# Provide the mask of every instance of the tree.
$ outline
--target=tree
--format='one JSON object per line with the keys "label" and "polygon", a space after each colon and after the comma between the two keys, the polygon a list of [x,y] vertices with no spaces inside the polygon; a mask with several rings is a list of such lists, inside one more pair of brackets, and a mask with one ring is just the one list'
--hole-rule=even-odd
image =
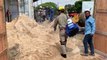
{"label": "tree", "polygon": [[51,2],[47,2],[42,4],[41,4],[36,7],[35,10],[36,10],[40,9],[40,5],[41,6],[45,8],[48,7],[49,8],[53,8],[56,14],[57,9],[57,5],[55,3]]}
{"label": "tree", "polygon": [[55,3],[51,2],[47,2],[40,5],[41,6],[45,7],[49,6],[47,7],[52,8],[52,6],[55,10],[57,7],[57,5]]}
{"label": "tree", "polygon": [[90,0],[79,0],[81,1],[76,1],[75,4],[76,10],[79,14],[82,10],[82,2],[85,1],[92,1]]}
{"label": "tree", "polygon": [[36,7],[36,9],[39,9],[40,6],[45,7],[54,8],[52,9],[57,9],[57,5],[55,3],[51,2],[47,2],[42,4],[41,4]]}
{"label": "tree", "polygon": [[[75,4],[76,11],[77,13],[81,13],[82,9],[82,2],[85,1],[92,1],[90,0],[79,0],[81,1],[76,1]],[[75,9],[74,8],[74,10],[75,10]]]}
{"label": "tree", "polygon": [[71,5],[69,4],[65,6],[65,7],[68,12],[69,13],[73,11],[73,12],[77,12],[80,13],[82,9],[82,1],[77,1],[76,0],[75,5]]}
{"label": "tree", "polygon": [[75,2],[76,11],[79,13],[82,11],[82,1],[79,1]]}
{"label": "tree", "polygon": [[73,11],[76,11],[76,9],[75,5],[67,4],[69,5],[65,5],[65,8],[69,14],[70,13]]}

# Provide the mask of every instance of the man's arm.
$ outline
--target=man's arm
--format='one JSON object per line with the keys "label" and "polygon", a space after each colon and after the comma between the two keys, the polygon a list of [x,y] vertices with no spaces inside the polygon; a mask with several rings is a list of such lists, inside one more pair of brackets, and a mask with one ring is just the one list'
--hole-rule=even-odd
{"label": "man's arm", "polygon": [[55,32],[57,27],[58,22],[58,18],[57,17],[54,21],[54,25],[53,26]]}
{"label": "man's arm", "polygon": [[96,30],[95,21],[94,19],[94,22],[92,24],[92,34],[94,34]]}
{"label": "man's arm", "polygon": [[90,22],[91,30],[91,34],[94,35],[96,28],[95,24],[95,20],[94,20]]}

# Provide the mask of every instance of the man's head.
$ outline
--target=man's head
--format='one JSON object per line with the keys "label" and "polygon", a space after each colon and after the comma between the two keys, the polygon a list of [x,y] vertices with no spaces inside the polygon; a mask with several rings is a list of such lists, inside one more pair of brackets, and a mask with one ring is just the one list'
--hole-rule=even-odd
{"label": "man's head", "polygon": [[60,6],[58,9],[58,10],[60,13],[64,13],[65,11],[65,10],[64,6]]}
{"label": "man's head", "polygon": [[83,13],[85,13],[86,20],[90,15],[90,12],[91,11],[87,10]]}

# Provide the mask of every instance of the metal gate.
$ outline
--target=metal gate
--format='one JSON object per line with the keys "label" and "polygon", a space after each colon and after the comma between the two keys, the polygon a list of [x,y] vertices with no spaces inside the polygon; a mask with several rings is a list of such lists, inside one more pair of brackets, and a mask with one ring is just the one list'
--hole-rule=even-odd
{"label": "metal gate", "polygon": [[95,48],[100,51],[107,55],[107,7],[106,3],[107,5],[107,0],[95,0],[95,14],[94,14],[96,21],[96,33],[94,39]]}
{"label": "metal gate", "polygon": [[4,16],[4,9],[3,11],[4,7],[3,8],[4,4],[3,6],[4,2],[3,0],[0,0],[0,60],[8,60],[7,51],[7,45],[6,32],[6,26]]}

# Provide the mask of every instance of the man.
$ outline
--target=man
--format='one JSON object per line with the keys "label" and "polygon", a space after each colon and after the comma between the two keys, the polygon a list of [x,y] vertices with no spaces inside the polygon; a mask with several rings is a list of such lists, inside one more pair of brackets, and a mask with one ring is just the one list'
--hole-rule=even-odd
{"label": "man", "polygon": [[43,17],[42,12],[43,11],[41,7],[38,11],[38,22],[41,23],[42,23],[43,20],[42,15]]}
{"label": "man", "polygon": [[59,17],[58,15],[54,22],[54,26],[52,27],[54,27],[54,31],[56,31],[57,25],[59,25],[59,28],[60,32],[59,30],[60,34],[59,32],[60,37],[61,49],[62,51],[61,56],[65,58],[67,57],[66,54],[66,48],[67,36],[65,32],[65,30],[67,23],[67,17],[64,13],[64,7],[60,6],[62,7],[59,7]]}
{"label": "man", "polygon": [[50,9],[47,5],[46,10],[46,17],[48,21],[50,19],[49,15],[50,13]]}
{"label": "man", "polygon": [[46,11],[44,7],[43,12],[43,21],[45,21],[46,15]]}
{"label": "man", "polygon": [[88,52],[89,54],[88,49],[88,45],[89,43],[90,51],[90,55],[92,56],[96,55],[94,53],[94,49],[93,42],[92,38],[95,32],[95,19],[90,15],[90,11],[88,10],[86,10],[85,13],[86,20],[85,23],[85,36],[83,41],[84,47],[84,54],[81,55],[86,56],[88,56]]}
{"label": "man", "polygon": [[54,14],[54,10],[52,6],[50,9],[50,22],[54,21],[53,20]]}
{"label": "man", "polygon": [[9,8],[8,8],[6,13],[7,21],[10,22],[11,22],[11,14],[9,10]]}

